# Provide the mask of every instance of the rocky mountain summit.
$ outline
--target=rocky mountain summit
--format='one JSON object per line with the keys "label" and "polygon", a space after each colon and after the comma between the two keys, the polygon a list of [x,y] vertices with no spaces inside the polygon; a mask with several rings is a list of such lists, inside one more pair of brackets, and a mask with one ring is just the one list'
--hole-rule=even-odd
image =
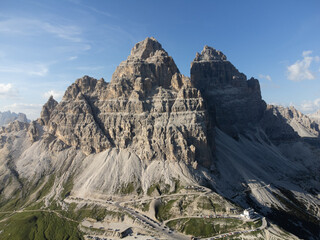
{"label": "rocky mountain summit", "polygon": [[106,83],[103,79],[97,80],[87,76],[79,79],[67,89],[62,101],[56,105],[51,98],[43,108],[41,122],[48,128],[48,132],[62,141],[67,145],[82,149],[84,153],[88,154],[101,152],[107,149],[114,148],[122,149],[129,148],[133,149],[140,159],[146,162],[156,159],[160,159],[193,163],[196,155],[198,161],[204,164],[210,164],[209,151],[206,147],[206,114],[203,107],[203,100],[200,91],[190,86],[188,78],[181,75],[173,60],[162,48],[160,44],[154,38],[148,38],[135,46],[127,60],[121,63],[113,75],[110,83]]}
{"label": "rocky mountain summit", "polygon": [[9,111],[5,111],[7,112],[0,112],[0,126],[3,126],[8,124],[16,120],[20,122],[28,123],[29,121],[24,113],[17,113],[19,114]]}
{"label": "rocky mountain summit", "polygon": [[40,199],[47,208],[52,203],[65,207],[64,199],[68,196],[75,198],[104,198],[129,195],[139,196],[169,194],[188,186],[200,185],[205,186],[242,207],[253,207],[261,214],[270,218],[274,223],[299,236],[319,236],[320,200],[319,174],[320,168],[319,125],[295,109],[268,105],[262,100],[259,81],[253,78],[248,78],[237,70],[222,52],[207,46],[197,55],[191,64],[190,78],[182,75],[173,60],[156,39],[148,37],[134,46],[130,54],[116,69],[110,82],[85,76],[76,80],[67,90],[59,103],[51,97],[43,107],[40,118],[30,123],[15,122],[0,130],[0,205],[12,198],[20,199],[27,195],[33,201],[37,194],[27,194],[32,189],[50,188]]}
{"label": "rocky mountain summit", "polygon": [[303,114],[296,109],[292,106],[286,108],[281,106],[268,105],[263,117],[262,124],[265,129],[265,131],[271,139],[277,140],[292,139],[302,137],[320,137],[320,128],[319,124],[314,121],[308,116]]}
{"label": "rocky mountain summit", "polygon": [[238,71],[227,59],[223,53],[207,46],[205,46],[201,53],[197,53],[196,57],[191,64],[191,81],[194,86],[200,90],[206,100],[207,108],[211,115],[212,123],[229,134],[235,136],[244,129],[254,125],[261,119],[266,106],[265,102],[261,98],[260,86],[258,80],[251,78],[248,81],[246,76]]}

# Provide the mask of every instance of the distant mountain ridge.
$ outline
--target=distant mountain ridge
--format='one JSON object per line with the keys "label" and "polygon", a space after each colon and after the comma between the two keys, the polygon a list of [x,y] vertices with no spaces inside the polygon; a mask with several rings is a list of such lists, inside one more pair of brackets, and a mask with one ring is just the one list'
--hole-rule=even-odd
{"label": "distant mountain ridge", "polygon": [[4,112],[0,112],[0,126],[3,126],[9,124],[9,123],[14,121],[17,120],[21,122],[27,123],[31,121],[29,119],[28,121],[26,114],[22,113],[15,113],[10,111],[6,111]]}
{"label": "distant mountain ridge", "polygon": [[306,115],[302,113],[292,106],[288,107],[285,107],[273,105],[268,105],[263,117],[262,122],[264,129],[271,139],[275,139],[280,140],[296,138],[301,137],[305,137],[316,138],[320,136],[320,126],[310,115]]}

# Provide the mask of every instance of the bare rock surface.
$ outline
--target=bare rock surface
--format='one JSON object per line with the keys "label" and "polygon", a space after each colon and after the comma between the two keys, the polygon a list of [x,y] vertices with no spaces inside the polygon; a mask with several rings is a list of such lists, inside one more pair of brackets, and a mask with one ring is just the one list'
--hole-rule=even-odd
{"label": "bare rock surface", "polygon": [[106,83],[103,79],[97,80],[87,76],[79,79],[68,88],[60,104],[50,104],[51,99],[44,107],[42,116],[43,122],[47,125],[49,132],[67,145],[79,148],[87,154],[98,153],[110,148],[124,149],[129,148],[133,150],[143,162],[148,162],[155,159],[162,159],[172,161],[183,161],[189,164],[198,161],[205,165],[209,166],[211,160],[210,151],[207,147],[206,129],[207,125],[206,113],[200,91],[190,86],[190,82],[188,78],[181,75],[172,58],[166,53],[158,42],[152,38],[148,38],[134,46],[127,60],[121,63],[114,73],[110,83]]}
{"label": "bare rock surface", "polygon": [[58,104],[59,103],[55,100],[54,100],[53,96],[50,96],[50,97],[45,105],[43,106],[40,117],[40,122],[43,126],[44,125],[48,124],[48,122],[50,118],[51,114],[54,109]]}
{"label": "bare rock surface", "polygon": [[269,138],[273,140],[282,141],[290,139],[296,139],[300,137],[305,137],[316,138],[320,136],[320,129],[318,124],[310,119],[308,116],[303,114],[293,107],[294,106],[287,107],[268,105],[263,117],[261,124]]}
{"label": "bare rock surface", "polygon": [[[195,58],[191,65],[191,79],[182,75],[171,57],[154,38],[147,38],[134,46],[129,57],[116,68],[110,83],[87,76],[78,79],[67,88],[62,100],[58,103],[51,97],[43,107],[40,118],[30,123],[14,121],[0,128],[0,202],[21,197],[31,189],[51,183],[50,191],[42,198],[46,207],[54,200],[66,209],[62,199],[67,195],[105,199],[111,196],[119,198],[131,194],[143,196],[156,187],[174,193],[178,182],[180,187],[202,185],[210,188],[245,208],[251,206],[261,213],[277,219],[290,210],[298,209],[291,205],[297,204],[304,215],[300,219],[294,211],[288,218],[294,222],[295,233],[301,236],[317,236],[319,232],[317,222],[320,216],[319,187],[319,124],[295,109],[268,105],[262,100],[258,79],[249,79],[232,65],[223,53],[207,46]],[[155,190],[149,194],[153,197],[162,193]],[[34,201],[35,191],[27,201]],[[303,219],[314,219],[311,225]],[[312,144],[305,140],[312,140]]]}
{"label": "bare rock surface", "polygon": [[0,126],[3,126],[8,124],[16,120],[20,122],[26,123],[30,122],[29,121],[24,113],[17,113],[19,114],[9,111],[5,111],[7,112],[0,112]]}
{"label": "bare rock surface", "polygon": [[214,124],[224,131],[233,136],[249,126],[257,123],[262,116],[266,106],[264,101],[261,98],[260,86],[258,80],[252,78],[248,80],[244,74],[239,72],[227,59],[223,53],[207,46],[205,46],[201,53],[198,52],[194,60],[191,64],[191,81],[194,86],[200,90],[206,101],[207,107],[211,115],[211,119]]}

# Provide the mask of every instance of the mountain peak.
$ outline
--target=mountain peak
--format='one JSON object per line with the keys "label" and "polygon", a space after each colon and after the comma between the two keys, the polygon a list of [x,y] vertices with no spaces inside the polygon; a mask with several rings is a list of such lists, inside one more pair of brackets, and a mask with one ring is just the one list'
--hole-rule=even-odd
{"label": "mountain peak", "polygon": [[202,51],[201,50],[201,54],[197,53],[195,58],[194,61],[226,61],[227,59],[225,55],[222,52],[215,49],[206,45],[205,45]]}
{"label": "mountain peak", "polygon": [[146,39],[136,44],[131,51],[131,55],[129,56],[136,58],[143,60],[144,60],[155,55],[157,51],[161,51],[159,52],[164,53],[167,55],[166,51],[163,49],[161,45],[155,38],[151,37],[147,37]]}
{"label": "mountain peak", "polygon": [[51,114],[54,109],[58,104],[58,102],[54,99],[52,95],[51,95],[48,100],[43,107],[41,112],[40,123],[43,125],[47,125],[50,119]]}
{"label": "mountain peak", "polygon": [[[181,86],[181,75],[174,61],[162,47],[160,43],[153,37],[149,37],[144,40],[138,43],[132,48],[131,53],[125,61],[121,62],[115,71],[110,82],[112,84],[119,84],[122,86],[120,88],[126,89],[126,94],[130,94],[130,92],[133,88],[133,86],[140,83],[135,83],[136,78],[140,80],[143,85],[150,86],[145,88],[150,90],[151,86],[154,87],[161,86],[165,88],[170,88],[172,80],[180,82],[178,85]],[[172,79],[177,73],[177,78]]]}

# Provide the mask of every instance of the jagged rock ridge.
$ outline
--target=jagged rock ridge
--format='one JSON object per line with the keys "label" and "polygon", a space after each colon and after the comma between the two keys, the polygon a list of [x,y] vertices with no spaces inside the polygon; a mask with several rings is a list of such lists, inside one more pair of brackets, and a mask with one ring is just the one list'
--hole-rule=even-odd
{"label": "jagged rock ridge", "polygon": [[196,57],[191,65],[191,81],[194,86],[199,89],[206,100],[208,110],[211,114],[213,124],[233,136],[252,125],[256,124],[262,116],[266,106],[265,102],[261,98],[260,86],[258,80],[252,78],[248,80],[244,74],[239,72],[227,59],[223,53],[207,46],[205,46],[201,53],[197,53]]}
{"label": "jagged rock ridge", "polygon": [[19,114],[9,111],[5,111],[7,112],[0,112],[0,126],[3,126],[8,124],[16,120],[20,122],[28,123],[29,121],[24,113],[17,113]]}
{"label": "jagged rock ridge", "polygon": [[[146,194],[153,184],[158,184],[160,188],[168,188],[172,193],[175,188],[175,183],[179,182],[182,186],[200,184],[208,186],[244,207],[253,206],[261,213],[265,215],[275,212],[287,213],[291,210],[284,203],[292,204],[292,198],[305,206],[306,216],[316,219],[320,212],[319,193],[319,160],[320,152],[316,136],[312,147],[300,137],[296,127],[302,127],[312,133],[316,131],[315,125],[294,109],[283,109],[267,105],[261,98],[259,82],[254,78],[248,79],[231,64],[223,53],[207,46],[197,55],[191,66],[191,79],[181,75],[173,60],[155,39],[147,38],[133,48],[129,57],[118,66],[109,83],[86,76],[76,80],[66,91],[60,104],[51,97],[43,108],[40,119],[29,124],[14,123],[0,130],[0,190],[0,196],[8,199],[26,189],[20,178],[32,187],[45,177],[55,176],[54,185],[45,200],[47,207],[52,200],[60,202],[64,184],[72,179],[73,187],[69,193],[74,196],[106,198],[107,195],[121,195],[123,189],[127,190],[129,185],[133,187],[131,194]],[[309,236],[318,234],[318,229],[311,229],[316,225],[301,220],[301,227],[294,226],[298,234]],[[290,192],[289,196],[282,193],[283,188]],[[293,212],[290,218],[296,220]]]}
{"label": "jagged rock ridge", "polygon": [[148,162],[155,159],[160,159],[180,161],[196,165],[195,160],[210,167],[210,151],[207,147],[206,128],[206,112],[203,105],[203,99],[199,90],[192,87],[188,78],[181,75],[173,60],[155,39],[148,38],[135,46],[127,60],[121,63],[113,75],[110,83],[106,83],[103,79],[97,80],[87,76],[79,79],[68,88],[62,100],[58,105],[52,103],[52,98],[43,108],[41,120],[51,134],[70,146],[74,146],[81,149],[87,154],[100,152],[110,148],[131,148],[144,161]]}
{"label": "jagged rock ridge", "polygon": [[292,139],[296,139],[300,137],[320,137],[320,129],[318,124],[305,115],[300,112],[292,106],[286,108],[281,106],[268,105],[261,122],[265,132],[268,134],[269,138],[273,140],[282,141]]}

